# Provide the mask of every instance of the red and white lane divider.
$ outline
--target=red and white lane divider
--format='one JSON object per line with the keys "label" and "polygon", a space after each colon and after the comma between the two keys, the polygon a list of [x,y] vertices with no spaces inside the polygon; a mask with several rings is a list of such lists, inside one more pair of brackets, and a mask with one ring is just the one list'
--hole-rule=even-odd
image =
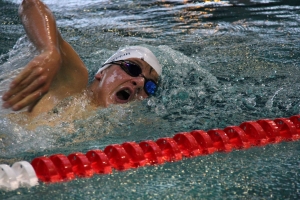
{"label": "red and white lane divider", "polygon": [[103,151],[98,149],[89,151],[85,154],[78,152],[72,153],[67,156],[62,154],[58,154],[34,158],[30,164],[25,161],[17,162],[10,167],[5,164],[0,165],[0,189],[13,190],[21,186],[34,186],[38,184],[38,179],[43,182],[51,183],[67,181],[71,181],[77,177],[90,177],[96,174],[109,174],[116,170],[127,170],[131,168],[143,167],[149,165],[156,165],[180,160],[184,157],[192,157],[211,154],[215,152],[229,152],[235,149],[247,149],[253,146],[262,146],[283,141],[295,141],[300,139],[300,115],[296,115],[289,118],[279,118],[274,120],[266,119],[245,122],[238,126],[229,126],[224,129],[213,129],[206,132],[201,130],[195,130],[191,132],[183,132],[175,134],[172,138],[170,137],[161,138],[156,141],[148,140],[139,143],[133,142],[126,142],[122,144],[116,144],[108,145]]}
{"label": "red and white lane divider", "polygon": [[23,186],[24,187],[31,187],[37,185],[38,185],[38,179],[36,175],[35,171],[31,164],[26,161],[15,162],[11,167],[5,164],[1,164],[0,167],[0,189],[13,190]]}

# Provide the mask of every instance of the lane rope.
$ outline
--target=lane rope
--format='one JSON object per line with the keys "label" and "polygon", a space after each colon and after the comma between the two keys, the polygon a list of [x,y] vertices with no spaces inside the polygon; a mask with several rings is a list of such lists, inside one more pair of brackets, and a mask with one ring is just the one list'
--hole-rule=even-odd
{"label": "lane rope", "polygon": [[200,130],[196,130],[189,132],[180,132],[171,137],[160,138],[155,141],[150,140],[146,140],[139,143],[133,142],[126,142],[122,144],[113,144],[109,145],[103,150],[95,149],[85,153],[77,152],[72,153],[67,156],[63,154],[56,154],[34,158],[30,163],[26,161],[15,162],[11,167],[6,164],[0,164],[0,189],[9,190],[14,190],[20,187],[32,187],[38,185],[38,181],[49,183],[55,183],[69,181],[82,177],[86,178],[91,177],[96,174],[111,174],[115,170],[123,171],[133,168],[144,167],[150,165],[157,165],[182,160],[183,157],[191,157],[208,155],[217,152],[230,152],[236,149],[247,149],[253,146],[263,146],[269,144],[278,143],[284,141],[295,141],[300,139],[300,115],[296,115],[289,118],[278,118],[274,120],[264,119],[244,122],[238,126],[229,126],[223,129],[213,129],[206,131]]}

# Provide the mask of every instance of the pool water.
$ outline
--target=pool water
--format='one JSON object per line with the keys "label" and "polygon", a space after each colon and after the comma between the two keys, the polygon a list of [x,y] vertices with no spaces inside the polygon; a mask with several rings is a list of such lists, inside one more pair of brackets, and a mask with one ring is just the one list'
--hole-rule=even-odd
{"label": "pool water", "polygon": [[[60,153],[67,155],[73,152],[84,152],[96,148],[103,149],[110,144],[120,144],[127,141],[155,140],[162,137],[172,137],[175,133],[197,129],[206,130],[240,124],[245,121],[269,118],[289,117],[300,113],[300,44],[299,39],[300,27],[300,1],[294,0],[164,1],[83,1],[75,0],[67,1],[45,0],[56,16],[58,26],[64,38],[74,47],[88,67],[91,81],[93,75],[105,60],[120,47],[128,45],[145,45],[154,51],[163,66],[163,74],[159,91],[157,95],[146,100],[125,105],[116,105],[97,110],[83,118],[60,122],[57,116],[41,116],[40,120],[50,120],[58,122],[55,126],[40,125],[33,131],[17,124],[8,117],[11,111],[0,109],[0,164],[12,164],[16,161],[25,160],[30,161],[35,157]],[[0,199],[204,199],[300,199],[300,141],[269,145],[225,153],[217,153],[160,165],[128,170],[123,172],[116,171],[111,175],[97,175],[87,179],[81,178],[70,182],[55,184],[43,184],[30,188],[21,188],[14,191],[0,191]],[[1,0],[0,5],[0,92],[2,93],[15,75],[37,52],[27,39],[17,16],[17,11],[20,0]],[[84,112],[85,102],[78,99],[71,101],[81,106]],[[64,104],[58,107],[59,112],[64,112]]]}

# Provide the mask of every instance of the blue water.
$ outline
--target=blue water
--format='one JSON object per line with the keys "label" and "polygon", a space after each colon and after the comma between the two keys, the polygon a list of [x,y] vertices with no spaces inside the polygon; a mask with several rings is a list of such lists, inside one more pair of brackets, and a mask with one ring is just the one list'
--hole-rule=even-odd
{"label": "blue water", "polygon": [[[16,161],[23,160],[31,161],[35,157],[60,153],[84,152],[96,148],[104,149],[109,144],[150,139],[154,140],[167,136],[172,137],[175,133],[197,129],[206,130],[240,124],[245,121],[266,118],[288,117],[300,113],[300,73],[299,50],[300,0],[266,0],[196,1],[83,1],[76,0],[68,1],[45,0],[56,16],[58,26],[64,38],[74,47],[88,67],[91,81],[98,67],[114,52],[121,46],[146,44],[157,54],[164,67],[161,85],[157,96],[125,106],[112,106],[106,109],[100,109],[81,119],[58,123],[54,126],[40,125],[34,130],[28,130],[12,121],[7,117],[10,111],[0,109],[0,163],[12,164]],[[116,171],[111,175],[96,175],[88,179],[77,179],[71,182],[56,184],[44,184],[31,188],[23,188],[9,192],[0,190],[1,199],[204,199],[300,199],[300,145],[299,141],[276,144],[228,153],[218,153],[161,165],[120,172]],[[18,0],[1,0],[0,5],[0,92],[4,91],[11,78],[36,52],[26,38],[25,33],[17,17]],[[58,121],[57,117],[45,115],[39,119]],[[64,105],[60,105],[57,110],[64,113]],[[77,100],[75,104],[84,106],[84,102]]]}

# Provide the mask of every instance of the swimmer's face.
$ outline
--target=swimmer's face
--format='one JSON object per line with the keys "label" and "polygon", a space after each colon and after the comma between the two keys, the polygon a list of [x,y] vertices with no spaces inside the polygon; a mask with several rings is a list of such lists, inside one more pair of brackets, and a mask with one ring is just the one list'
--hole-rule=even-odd
{"label": "swimmer's face", "polygon": [[106,107],[111,104],[123,104],[132,101],[137,100],[141,100],[147,98],[148,96],[144,89],[145,77],[154,81],[157,83],[159,77],[156,71],[149,65],[144,61],[140,59],[136,58],[132,58],[128,59],[125,59],[136,64],[141,67],[143,76],[133,77],[128,74],[118,65],[112,65],[100,72],[95,75],[95,79],[91,85],[90,89],[93,93],[93,97],[94,101],[98,106],[102,106]]}

